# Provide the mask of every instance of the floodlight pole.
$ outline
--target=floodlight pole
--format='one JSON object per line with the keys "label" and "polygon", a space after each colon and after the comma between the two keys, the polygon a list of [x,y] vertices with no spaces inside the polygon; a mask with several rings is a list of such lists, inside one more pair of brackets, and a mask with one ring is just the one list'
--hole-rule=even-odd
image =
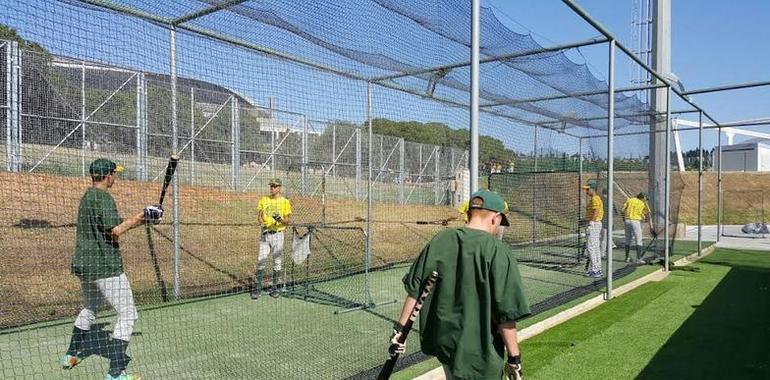
{"label": "floodlight pole", "polygon": [[607,198],[608,206],[607,208],[608,212],[606,217],[607,223],[606,253],[607,257],[607,288],[606,299],[612,299],[613,267],[613,200],[614,168],[614,121],[615,101],[614,97],[615,93],[614,89],[615,85],[615,50],[616,42],[614,39],[609,41],[608,60],[608,138],[607,144],[608,164],[608,172],[607,185],[608,193]]}
{"label": "floodlight pole", "polygon": [[698,208],[697,212],[698,234],[698,249],[697,254],[700,255],[702,247],[702,224],[703,194],[703,127],[702,112],[699,112],[698,146],[698,160],[699,164],[698,173]]}
{"label": "floodlight pole", "polygon": [[665,186],[663,198],[664,203],[663,208],[665,214],[663,217],[663,228],[665,247],[663,247],[664,261],[664,271],[668,271],[669,250],[671,241],[671,237],[669,233],[671,213],[671,85],[666,88],[666,144],[665,175]]}
{"label": "floodlight pole", "polygon": [[[173,232],[173,291],[174,299],[177,300],[181,298],[181,286],[180,269],[181,265],[180,258],[180,241],[179,198],[179,191],[178,176],[174,175],[172,180],[173,216],[172,226]],[[170,58],[171,100],[172,151],[174,154],[178,154],[177,108],[177,73],[176,50],[176,27],[171,27],[170,32],[169,46]]]}
{"label": "floodlight pole", "polygon": [[472,0],[471,19],[471,82],[470,105],[470,155],[469,159],[470,189],[471,194],[478,190],[479,172],[479,129],[479,64],[480,54],[479,50],[480,30],[480,0]]}

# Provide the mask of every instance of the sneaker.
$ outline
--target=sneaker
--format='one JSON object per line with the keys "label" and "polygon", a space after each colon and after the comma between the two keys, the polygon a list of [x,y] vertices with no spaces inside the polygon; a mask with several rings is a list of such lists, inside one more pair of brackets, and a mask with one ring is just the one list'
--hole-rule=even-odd
{"label": "sneaker", "polygon": [[124,372],[117,377],[114,377],[109,374],[105,375],[105,380],[141,380],[141,375],[135,374],[127,374]]}
{"label": "sneaker", "polygon": [[270,293],[270,296],[273,298],[279,298],[280,296],[280,291],[276,290],[272,290]]}
{"label": "sneaker", "polygon": [[71,369],[78,365],[79,363],[83,361],[84,358],[76,355],[75,356],[68,354],[66,354],[61,358],[60,363],[63,369]]}
{"label": "sneaker", "polygon": [[250,298],[253,300],[257,300],[259,299],[261,295],[261,291],[252,291],[250,294]]}
{"label": "sneaker", "polygon": [[636,263],[641,265],[646,264],[646,260],[645,262],[644,259],[638,259],[636,262]]}
{"label": "sneaker", "polygon": [[631,262],[631,258],[628,256],[625,257],[625,262],[628,263],[630,263]]}
{"label": "sneaker", "polygon": [[602,278],[603,276],[602,272],[600,271],[597,272],[593,271],[589,271],[585,274],[589,277],[594,278]]}

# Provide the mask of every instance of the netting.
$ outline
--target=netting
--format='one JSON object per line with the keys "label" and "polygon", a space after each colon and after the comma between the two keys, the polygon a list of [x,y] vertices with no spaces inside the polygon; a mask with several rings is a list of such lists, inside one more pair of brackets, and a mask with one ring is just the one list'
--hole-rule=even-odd
{"label": "netting", "polygon": [[[4,24],[0,38],[0,98],[3,148],[0,193],[9,201],[2,204],[0,288],[6,300],[0,305],[0,376],[7,378],[100,376],[107,371],[116,315],[104,304],[88,335],[87,359],[74,370],[62,372],[58,363],[83,304],[78,278],[70,274],[79,202],[90,185],[89,164],[104,156],[126,167],[110,193],[124,219],[156,201],[170,153],[182,156],[177,169],[178,190],[168,189],[163,223],[138,227],[119,238],[121,256],[139,314],[127,352],[133,357],[128,370],[156,378],[338,378],[370,376],[384,360],[386,336],[401,307],[404,291],[400,281],[410,262],[437,232],[464,224],[458,209],[468,187],[469,2],[460,1],[324,1],[301,3],[290,1],[39,1],[12,1],[0,10]],[[566,49],[544,49],[530,37],[510,31],[486,8],[482,13],[480,179],[508,201],[512,225],[502,235],[520,262],[528,298],[535,314],[602,287],[603,279],[586,277],[585,196],[580,186],[593,181],[600,194],[608,187],[607,82],[568,58]],[[649,124],[662,122],[636,94],[618,93],[614,98],[616,131],[631,135],[615,139],[614,201],[605,214],[615,213],[614,235],[602,241],[618,243],[610,258],[617,278],[636,268],[624,260],[619,212],[625,200],[643,189],[659,195],[659,184],[651,184],[650,135]],[[268,255],[262,275],[258,265],[261,242],[257,205],[274,178],[282,179],[282,193],[293,206],[288,228],[269,244],[283,244],[282,263]],[[672,181],[672,222],[677,223],[682,195],[691,189],[686,175]],[[657,255],[662,249],[660,240],[646,247]],[[260,287],[266,292],[254,301],[249,293]],[[409,343],[409,355],[421,350],[416,340]]]}

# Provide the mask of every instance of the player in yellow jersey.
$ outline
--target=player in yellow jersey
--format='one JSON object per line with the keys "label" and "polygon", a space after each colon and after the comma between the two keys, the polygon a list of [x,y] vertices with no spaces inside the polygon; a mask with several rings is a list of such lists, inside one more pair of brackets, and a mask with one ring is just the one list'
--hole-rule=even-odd
{"label": "player in yellow jersey", "polygon": [[647,195],[641,191],[635,198],[630,198],[624,203],[623,210],[623,215],[625,231],[625,261],[630,263],[631,259],[629,254],[631,245],[635,245],[637,254],[636,261],[640,264],[644,264],[642,248],[643,244],[643,239],[641,225],[642,220],[646,219],[649,221],[651,230],[653,234],[655,233],[650,216],[650,211],[645,200]]}
{"label": "player in yellow jersey", "polygon": [[[469,213],[468,215],[469,207],[469,201],[463,201],[458,209],[458,211],[463,217],[466,224],[469,222]],[[506,227],[507,226],[501,226],[497,229],[496,236],[498,239],[502,240]],[[507,202],[504,202],[504,214],[508,215],[509,211],[509,206]]]}
{"label": "player in yellow jersey", "polygon": [[604,215],[604,207],[603,202],[597,191],[595,184],[581,186],[585,191],[589,199],[587,203],[586,212],[583,222],[587,225],[587,247],[590,263],[587,276],[595,278],[603,277],[601,261],[601,244],[602,222]]}
{"label": "player in yellow jersey", "polygon": [[260,198],[257,209],[258,213],[258,219],[261,229],[261,234],[259,243],[258,264],[254,286],[251,292],[251,298],[255,300],[259,298],[262,291],[265,263],[269,255],[272,255],[274,262],[273,268],[271,297],[275,298],[279,297],[278,284],[281,275],[282,263],[282,255],[284,247],[284,231],[289,222],[292,211],[291,202],[281,195],[282,184],[280,179],[275,178],[270,181],[270,195]]}

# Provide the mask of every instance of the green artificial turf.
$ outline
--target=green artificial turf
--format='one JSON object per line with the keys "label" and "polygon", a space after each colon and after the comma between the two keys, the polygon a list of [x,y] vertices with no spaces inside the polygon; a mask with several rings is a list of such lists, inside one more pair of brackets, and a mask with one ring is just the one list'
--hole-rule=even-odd
{"label": "green artificial turf", "polygon": [[714,254],[693,265],[695,271],[674,271],[663,282],[647,284],[596,309],[524,342],[522,349],[528,379],[595,378],[627,379],[636,378],[703,378],[726,375],[731,379],[770,378],[770,351],[766,348],[770,337],[770,289],[770,253],[719,250]]}

